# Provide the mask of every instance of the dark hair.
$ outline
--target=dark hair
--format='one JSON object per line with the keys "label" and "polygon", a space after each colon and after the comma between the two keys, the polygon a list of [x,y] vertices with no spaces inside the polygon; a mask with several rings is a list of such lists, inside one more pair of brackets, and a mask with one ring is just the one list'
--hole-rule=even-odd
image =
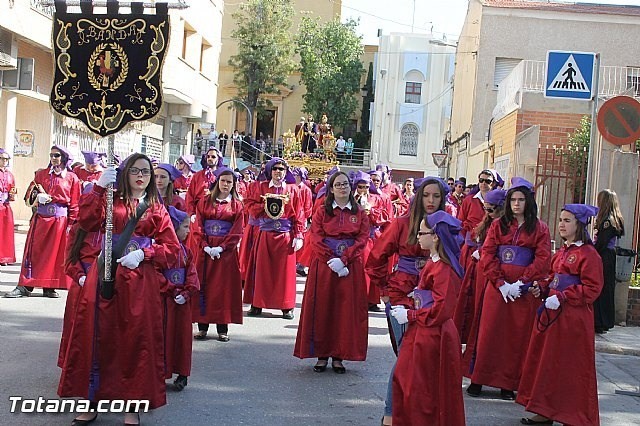
{"label": "dark hair", "polygon": [[[593,242],[590,239],[585,226],[575,218],[575,214],[567,210],[563,209],[561,210],[563,211],[567,211],[572,214],[574,215],[574,220],[576,220],[577,225],[576,234],[573,242],[577,241],[581,241],[585,244]],[[562,237],[563,240],[566,241],[566,238]]]}
{"label": "dark hair", "polygon": [[438,210],[445,210],[446,198],[446,194],[445,190],[441,185],[439,181],[435,179],[427,179],[418,188],[414,188],[415,195],[410,205],[410,214],[409,231],[407,240],[407,244],[411,244],[413,245],[418,244],[417,235],[420,225],[421,220],[425,217],[426,213],[424,209],[422,201],[424,188],[428,185],[432,184],[436,184],[440,190],[441,196],[441,202],[437,209]]}
{"label": "dark hair", "polygon": [[210,199],[212,203],[216,203],[218,197],[220,193],[219,185],[220,177],[227,175],[231,175],[233,179],[233,184],[230,193],[233,199],[240,200],[240,197],[237,191],[236,187],[238,178],[237,178],[236,174],[230,171],[223,171],[217,178],[210,186],[209,191],[210,189]]}
{"label": "dark hair", "polygon": [[66,258],[65,265],[69,265],[76,262],[80,261],[80,251],[84,241],[88,233],[87,231],[82,228],[78,227],[75,234],[71,247],[68,254]]}
{"label": "dark hair", "polygon": [[492,218],[489,213],[485,213],[485,215],[481,222],[478,224],[474,230],[474,233],[479,241],[483,242],[485,239],[489,228],[493,221],[503,216],[504,212],[504,206],[495,205],[495,210],[493,211],[498,213],[498,217]]}
{"label": "dark hair", "polygon": [[507,193],[505,203],[505,213],[500,219],[500,226],[502,234],[505,235],[509,232],[509,228],[511,223],[515,217],[511,208],[511,198],[514,192],[519,192],[523,193],[525,197],[524,224],[524,230],[530,234],[535,231],[538,219],[537,218],[537,212],[538,210],[534,195],[528,188],[520,186],[522,187],[511,188]]}
{"label": "dark hair", "polygon": [[148,162],[150,171],[151,171],[149,183],[146,189],[146,200],[149,206],[156,203],[159,203],[158,192],[155,180],[154,169],[150,159],[146,155],[139,153],[133,153],[127,160],[127,162],[122,171],[118,176],[116,196],[118,196],[122,198],[130,217],[135,214],[136,207],[131,198],[131,190],[128,179],[129,174],[129,170],[137,160],[142,159]]}
{"label": "dark hair", "polygon": [[[343,176],[347,177],[347,182],[351,185],[351,181],[346,172],[340,171],[333,174],[329,179],[326,185],[326,195],[324,203],[325,211],[329,216],[334,216],[333,209],[333,203],[335,200],[335,196],[333,192],[333,186],[334,182],[338,176]],[[352,206],[350,211],[354,215],[358,213],[359,209],[358,203],[356,202],[354,197],[352,191],[349,191],[349,200]]]}
{"label": "dark hair", "polygon": [[612,190],[608,189],[604,189],[597,194],[597,203],[599,210],[596,217],[595,226],[597,228],[601,228],[604,221],[609,220],[612,226],[622,235],[624,235],[624,219],[620,211],[618,198],[616,193]]}

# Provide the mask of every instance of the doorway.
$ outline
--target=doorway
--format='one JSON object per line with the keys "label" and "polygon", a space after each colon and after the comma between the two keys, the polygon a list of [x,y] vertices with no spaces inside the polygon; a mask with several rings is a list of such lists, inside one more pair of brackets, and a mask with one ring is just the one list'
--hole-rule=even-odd
{"label": "doorway", "polygon": [[273,138],[275,126],[276,109],[267,109],[264,114],[258,116],[255,134],[257,140],[261,133],[262,133],[266,141],[269,137]]}

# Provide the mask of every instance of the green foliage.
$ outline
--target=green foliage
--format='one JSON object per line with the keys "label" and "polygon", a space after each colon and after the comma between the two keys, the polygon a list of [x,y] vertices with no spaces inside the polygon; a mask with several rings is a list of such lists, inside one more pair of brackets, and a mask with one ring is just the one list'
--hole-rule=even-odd
{"label": "green foliage", "polygon": [[588,154],[590,141],[591,123],[591,117],[585,115],[581,120],[579,126],[574,133],[569,135],[569,139],[567,145],[566,159],[567,169],[573,173],[576,178],[573,190],[573,202],[577,203],[581,203],[585,201],[586,183],[586,177],[588,161]]}
{"label": "green foliage", "polygon": [[249,0],[239,6],[239,10],[232,15],[235,24],[235,28],[231,35],[238,43],[238,53],[230,58],[229,63],[235,70],[234,82],[238,88],[237,99],[246,103],[252,113],[256,110],[260,116],[266,107],[272,103],[261,95],[279,93],[280,87],[286,85],[289,74],[295,69],[293,37],[291,30],[293,23],[294,9],[291,0]]}
{"label": "green foliage", "polygon": [[319,121],[322,114],[326,113],[334,127],[342,127],[347,123],[356,110],[360,88],[360,81],[364,68],[360,58],[363,53],[362,38],[355,33],[359,22],[352,20],[342,23],[337,20],[325,23],[307,16],[303,16],[299,28],[299,33],[296,39],[296,51],[300,56],[300,63],[301,81],[306,87],[306,93],[303,97],[304,101],[303,111],[312,114],[315,120]]}

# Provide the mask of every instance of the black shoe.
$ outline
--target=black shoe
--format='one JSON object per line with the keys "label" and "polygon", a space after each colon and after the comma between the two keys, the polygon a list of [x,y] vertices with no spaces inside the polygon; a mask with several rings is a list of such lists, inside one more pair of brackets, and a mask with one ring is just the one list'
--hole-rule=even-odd
{"label": "black shoe", "polygon": [[248,316],[260,316],[262,312],[262,308],[257,308],[253,306],[251,306],[251,307],[247,313]]}
{"label": "black shoe", "polygon": [[5,294],[3,297],[8,298],[13,298],[28,297],[30,296],[30,292],[23,286],[17,286],[15,289],[10,292]]}
{"label": "black shoe", "polygon": [[182,391],[187,385],[187,377],[182,375],[178,375],[174,382],[173,381],[176,390],[178,391]]}
{"label": "black shoe", "polygon": [[328,360],[318,360],[316,364],[313,368],[314,371],[320,373],[320,372],[324,372],[326,369],[328,364]]}
{"label": "black shoe", "polygon": [[294,319],[294,317],[293,308],[289,310],[283,311],[282,319],[292,320]]}
{"label": "black shoe", "polygon": [[545,424],[553,424],[553,420],[550,419],[542,421],[537,421],[530,418],[521,418],[520,423],[526,425]]}
{"label": "black shoe", "polygon": [[87,425],[93,422],[97,419],[98,415],[98,413],[95,413],[95,416],[91,419],[87,420],[83,420],[75,419],[72,421],[71,426],[80,426]]}
{"label": "black shoe", "polygon": [[607,333],[607,329],[598,327],[599,328],[595,328],[595,333],[598,334],[605,334]]}
{"label": "black shoe", "polygon": [[482,385],[478,384],[471,383],[466,390],[467,394],[473,397],[478,397],[481,395],[482,389]]}
{"label": "black shoe", "polygon": [[505,400],[512,401],[516,399],[516,396],[514,392],[510,390],[502,389],[501,388],[500,397],[501,395],[501,399]]}
{"label": "black shoe", "polygon": [[44,297],[53,298],[58,298],[61,296],[53,289],[43,289],[43,295]]}
{"label": "black shoe", "polygon": [[381,312],[381,308],[376,304],[370,303],[368,307],[368,310],[371,312]]}
{"label": "black shoe", "polygon": [[342,365],[342,361],[334,360],[332,360],[332,369],[335,373],[340,374],[345,374],[346,372],[346,368]]}
{"label": "black shoe", "polygon": [[227,342],[230,340],[228,334],[224,333],[219,333],[218,336],[217,340],[221,342]]}

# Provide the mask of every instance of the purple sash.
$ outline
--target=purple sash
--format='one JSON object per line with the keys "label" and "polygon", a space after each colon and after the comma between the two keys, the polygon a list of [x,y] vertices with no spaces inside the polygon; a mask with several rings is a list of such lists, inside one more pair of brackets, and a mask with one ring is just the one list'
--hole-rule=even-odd
{"label": "purple sash", "polygon": [[531,264],[534,258],[534,251],[526,247],[517,246],[509,245],[499,245],[498,248],[498,256],[500,263],[525,267]]}
{"label": "purple sash", "polygon": [[232,226],[232,223],[228,221],[218,220],[204,220],[204,231],[207,236],[227,236]]}
{"label": "purple sash", "polygon": [[557,291],[563,291],[571,286],[575,285],[579,285],[581,282],[579,275],[567,274],[561,274],[555,273],[554,278],[551,282],[549,287]]}
{"label": "purple sash", "polygon": [[370,226],[370,231],[369,238],[374,239],[376,238],[376,234],[375,236],[376,231],[380,231],[381,228],[378,226],[372,226],[371,228]]}
{"label": "purple sash", "polygon": [[86,275],[89,271],[91,266],[91,263],[87,263],[87,262],[80,261],[80,263]]}
{"label": "purple sash", "polygon": [[431,290],[416,289],[413,290],[413,294],[414,304],[416,309],[428,308],[432,306],[434,302]]}
{"label": "purple sash", "polygon": [[404,256],[401,255],[398,262],[397,266],[398,266],[397,270],[413,275],[418,276],[420,272],[427,262],[427,258],[423,257],[413,256]]}
{"label": "purple sash", "polygon": [[248,221],[248,225],[256,226],[260,226],[260,221],[257,219],[251,216],[249,216]]}
{"label": "purple sash", "polygon": [[37,208],[37,212],[40,216],[47,217],[67,217],[67,207],[59,204],[54,203],[50,203],[45,205],[39,204]]}
{"label": "purple sash", "polygon": [[355,239],[342,239],[328,238],[324,238],[323,241],[333,252],[336,256],[341,257],[345,250],[349,247],[353,246],[355,243]]}
{"label": "purple sash", "polygon": [[277,220],[266,218],[259,218],[259,226],[261,231],[283,233],[290,232],[292,227],[292,222],[288,219],[277,219]]}
{"label": "purple sash", "polygon": [[617,242],[617,238],[611,238],[608,243],[607,245],[607,249],[615,249],[616,244]]}
{"label": "purple sash", "polygon": [[186,268],[172,268],[164,271],[163,274],[170,284],[177,286],[184,286],[186,278]]}
{"label": "purple sash", "polygon": [[[134,251],[138,249],[142,249],[147,248],[151,246],[152,242],[151,238],[147,237],[136,236],[132,236],[129,242],[123,252],[123,256]],[[113,234],[112,238],[112,242],[114,246],[116,245],[120,235],[118,234]],[[103,244],[104,247],[104,241]]]}
{"label": "purple sash", "polygon": [[478,247],[479,245],[477,242],[473,241],[472,237],[471,236],[471,232],[467,232],[465,235],[465,241],[464,241],[467,246],[474,247]]}
{"label": "purple sash", "polygon": [[0,192],[0,204],[4,203],[8,200],[9,196],[9,193],[7,192]]}

